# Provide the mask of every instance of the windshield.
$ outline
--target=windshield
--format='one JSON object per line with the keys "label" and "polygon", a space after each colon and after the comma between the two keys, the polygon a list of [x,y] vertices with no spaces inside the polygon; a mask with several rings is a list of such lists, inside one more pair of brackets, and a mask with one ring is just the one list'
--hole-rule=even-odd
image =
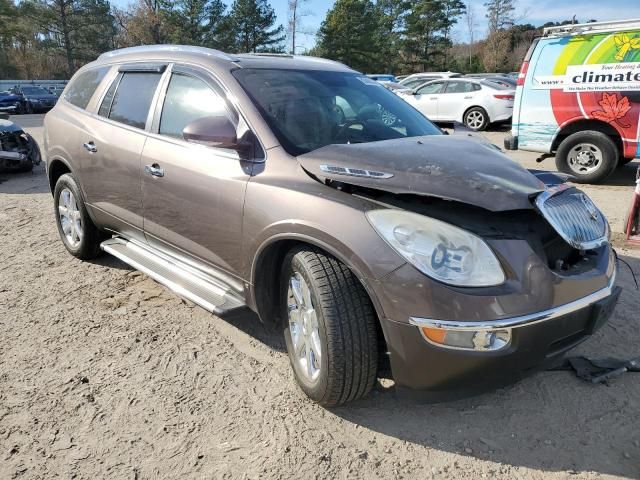
{"label": "windshield", "polygon": [[36,87],[22,87],[22,92],[27,95],[38,95],[49,94],[49,92],[42,88]]}
{"label": "windshield", "polygon": [[270,69],[237,69],[233,73],[259,110],[285,149],[292,155],[300,155],[330,144],[359,143],[379,141],[398,138],[442,134],[441,130],[435,126],[416,110],[376,81],[357,73],[341,72]]}

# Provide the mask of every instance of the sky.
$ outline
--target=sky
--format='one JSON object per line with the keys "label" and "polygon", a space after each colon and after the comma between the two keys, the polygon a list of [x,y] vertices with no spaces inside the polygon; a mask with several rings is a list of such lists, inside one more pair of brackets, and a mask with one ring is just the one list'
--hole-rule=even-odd
{"label": "sky", "polygon": [[[640,0],[516,0],[516,17],[520,23],[529,23],[538,26],[550,21],[560,21],[572,18],[575,14],[578,21],[586,21],[590,19],[595,19],[599,21],[640,18]],[[315,44],[315,32],[336,0],[307,0],[303,9],[311,14],[303,18],[303,27],[314,34],[308,35],[298,35],[296,53],[302,53]],[[479,39],[486,35],[487,27],[484,4],[486,0],[462,0],[466,3],[470,4],[475,16],[475,31],[474,38]],[[270,0],[278,18],[278,22],[286,26],[287,20],[288,0]],[[460,19],[461,24],[454,27],[453,34],[456,41],[468,41],[467,27],[462,25],[464,19]],[[125,6],[132,0],[111,0],[114,5],[121,7]],[[226,4],[231,4],[233,0],[223,0]]]}

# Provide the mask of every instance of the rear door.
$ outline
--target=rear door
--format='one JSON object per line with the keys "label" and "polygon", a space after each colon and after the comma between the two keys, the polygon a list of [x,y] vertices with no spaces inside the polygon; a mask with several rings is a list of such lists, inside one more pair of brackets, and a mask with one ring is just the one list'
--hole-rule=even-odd
{"label": "rear door", "polygon": [[439,95],[438,108],[438,119],[442,121],[462,121],[462,117],[465,110],[469,106],[477,104],[476,100],[481,94],[481,87],[473,82],[461,80],[450,80],[447,83],[442,94]]}
{"label": "rear door", "polygon": [[414,95],[407,97],[408,101],[414,105],[420,112],[431,120],[437,121],[440,120],[438,102],[445,85],[445,81],[437,81],[419,87]]}
{"label": "rear door", "polygon": [[98,109],[98,116],[87,117],[85,121],[87,134],[83,141],[83,153],[82,178],[88,201],[99,218],[99,223],[126,236],[143,240],[143,231],[142,200],[140,182],[140,159],[147,136],[145,129],[150,116],[150,109],[166,65],[133,65],[120,67],[119,71],[100,101]]}
{"label": "rear door", "polygon": [[197,119],[209,116],[227,116],[236,127],[239,133],[247,130],[246,125],[227,100],[224,90],[206,71],[190,67],[174,65],[157,106],[152,131],[144,147],[141,166],[145,233],[149,244],[165,252],[182,258],[191,257],[232,274],[240,269],[241,231],[245,191],[253,165],[253,158],[241,158],[237,152],[229,149],[217,148],[186,142],[182,136],[183,127]]}

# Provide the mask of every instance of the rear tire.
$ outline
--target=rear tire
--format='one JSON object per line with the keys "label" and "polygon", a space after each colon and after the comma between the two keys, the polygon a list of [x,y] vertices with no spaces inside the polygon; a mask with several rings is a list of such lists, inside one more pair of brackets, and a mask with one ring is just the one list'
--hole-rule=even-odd
{"label": "rear tire", "polygon": [[556,165],[559,171],[572,175],[577,183],[601,183],[611,174],[618,164],[619,151],[613,140],[606,134],[596,131],[585,131],[572,134],[563,140],[556,153]]}
{"label": "rear tire", "polygon": [[71,255],[83,260],[89,260],[101,254],[100,244],[104,236],[94,224],[89,216],[78,184],[72,174],[64,174],[57,180],[54,191],[54,203],[56,223],[63,243]]}
{"label": "rear tire", "polygon": [[378,359],[376,322],[377,318],[369,297],[355,275],[343,264],[333,257],[311,247],[300,247],[291,251],[285,258],[281,279],[281,298],[284,323],[284,335],[291,364],[297,381],[302,390],[313,400],[324,406],[337,406],[365,396],[372,388],[376,379]]}
{"label": "rear tire", "polygon": [[490,122],[489,116],[485,110],[481,107],[473,107],[468,110],[465,114],[463,119],[466,126],[472,130],[477,131],[481,131],[485,130],[488,126]]}

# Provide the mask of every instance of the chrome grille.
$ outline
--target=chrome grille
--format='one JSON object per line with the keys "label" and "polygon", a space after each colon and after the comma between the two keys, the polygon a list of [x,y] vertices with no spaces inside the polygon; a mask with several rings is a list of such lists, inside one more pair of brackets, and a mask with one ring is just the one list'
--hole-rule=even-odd
{"label": "chrome grille", "polygon": [[562,238],[575,249],[587,250],[599,247],[608,242],[609,228],[607,221],[602,213],[584,193],[566,184],[562,184],[548,189],[536,197],[535,203],[540,212]]}

